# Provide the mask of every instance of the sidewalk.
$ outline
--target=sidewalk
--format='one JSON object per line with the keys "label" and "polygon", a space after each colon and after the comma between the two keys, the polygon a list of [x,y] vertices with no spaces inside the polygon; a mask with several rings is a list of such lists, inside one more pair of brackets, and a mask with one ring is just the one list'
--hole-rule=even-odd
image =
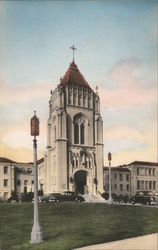
{"label": "sidewalk", "polygon": [[139,237],[132,238],[113,242],[101,244],[89,246],[76,249],[74,250],[158,250],[158,234],[152,234],[148,235]]}

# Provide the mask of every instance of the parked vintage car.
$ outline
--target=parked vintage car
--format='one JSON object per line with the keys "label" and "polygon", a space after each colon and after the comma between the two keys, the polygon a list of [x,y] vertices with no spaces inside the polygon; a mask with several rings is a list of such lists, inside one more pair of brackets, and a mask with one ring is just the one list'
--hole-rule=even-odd
{"label": "parked vintage car", "polygon": [[[38,202],[41,203],[42,201],[41,196],[38,196]],[[34,197],[32,200],[32,203],[34,203]]]}
{"label": "parked vintage car", "polygon": [[61,198],[61,195],[63,194],[59,193],[52,193],[49,198],[49,202],[59,202]]}
{"label": "parked vintage car", "polygon": [[55,193],[50,196],[49,201],[50,202],[59,202],[70,201],[81,202],[85,201],[83,197],[79,195],[74,192],[67,191],[63,193]]}
{"label": "parked vintage car", "polygon": [[144,191],[141,191],[137,192],[134,198],[134,203],[136,203],[146,205],[156,205],[157,203],[156,197],[153,196],[152,192]]}
{"label": "parked vintage car", "polygon": [[146,205],[154,205],[155,199],[154,201],[154,197],[144,196],[136,196],[134,200],[135,205],[136,203]]}
{"label": "parked vintage car", "polygon": [[46,203],[49,202],[50,196],[52,195],[43,195],[45,196],[41,196],[41,201],[42,203]]}

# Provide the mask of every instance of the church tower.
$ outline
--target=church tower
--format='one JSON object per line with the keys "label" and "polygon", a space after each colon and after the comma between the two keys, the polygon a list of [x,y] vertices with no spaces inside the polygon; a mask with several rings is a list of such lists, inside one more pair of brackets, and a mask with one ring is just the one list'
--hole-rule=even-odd
{"label": "church tower", "polygon": [[60,83],[55,90],[51,92],[49,104],[49,116],[47,126],[47,145],[45,157],[45,183],[44,192],[47,194],[55,192],[70,191],[75,191],[83,194],[91,192],[94,193],[103,192],[103,122],[100,113],[100,100],[97,87],[95,93],[91,88],[73,60],[63,78],[61,78]]}

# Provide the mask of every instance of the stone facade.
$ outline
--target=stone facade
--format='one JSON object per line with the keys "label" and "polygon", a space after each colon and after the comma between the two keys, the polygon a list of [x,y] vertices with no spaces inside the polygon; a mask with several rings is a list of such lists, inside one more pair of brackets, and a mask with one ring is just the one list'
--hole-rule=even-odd
{"label": "stone facade", "polygon": [[[158,163],[136,161],[126,165],[111,168],[112,189],[112,193],[119,195],[126,196],[124,195],[133,196],[138,192],[144,192],[144,191],[157,196],[158,194]],[[6,158],[0,157],[0,200],[7,200],[11,196],[11,192],[15,190],[19,198],[21,198],[21,195],[24,191],[24,187],[27,187],[27,192],[34,191],[33,172],[33,163],[27,163],[15,162],[11,160]],[[75,152],[77,154],[80,147],[77,148],[76,152],[75,150],[76,148],[71,148],[72,156],[72,165],[69,184],[70,186],[70,190],[74,190],[74,178],[77,183],[76,173],[81,173],[80,178],[84,180],[85,178],[84,172],[81,172],[86,170],[88,174],[86,175],[88,187],[91,186],[91,181],[87,178],[92,178],[95,176],[91,177],[94,170],[92,166],[96,163],[91,163],[91,159],[90,154],[94,154],[93,148],[89,148],[89,154],[86,150],[82,153],[76,156],[81,158],[81,163],[83,166],[81,170],[78,168],[78,164],[75,157],[74,161]],[[37,161],[38,167],[38,190],[43,190],[44,194],[48,194],[45,191],[46,181],[46,175],[44,158]],[[108,167],[104,167],[104,173],[103,177],[104,191],[109,192]],[[85,161],[84,159],[85,155],[90,158],[90,160],[84,166]],[[92,192],[96,192],[94,184],[92,182]],[[84,188],[83,192],[87,192],[86,186]]]}
{"label": "stone facade", "polygon": [[135,161],[127,165],[128,168],[131,172],[131,194],[133,195],[138,192],[141,191],[148,191],[153,193],[154,194],[158,192],[158,163],[146,162],[139,161]]}
{"label": "stone facade", "polygon": [[[112,167],[111,170],[111,181],[112,193],[118,195],[127,196],[125,195],[130,196],[131,194],[131,174],[130,170],[126,167],[122,167],[121,166],[117,167]],[[105,192],[109,192],[109,169],[108,167],[104,167],[104,188]]]}
{"label": "stone facade", "polygon": [[24,191],[24,187],[26,186],[28,192],[33,191],[33,163],[25,163],[15,162],[9,159],[1,157],[0,160],[0,199],[2,200],[6,200],[11,196],[11,192],[14,191],[16,192],[19,198],[21,198],[21,195]]}
{"label": "stone facade", "polygon": [[44,192],[47,194],[54,192],[60,192],[68,190],[71,191],[76,191],[80,193],[86,193],[91,192],[95,193],[103,191],[103,122],[100,113],[100,101],[98,91],[94,92],[86,81],[73,61],[61,81],[61,82],[51,94],[49,104],[49,115],[47,127],[47,145],[44,162],[45,162],[45,181]]}
{"label": "stone facade", "polygon": [[[150,194],[157,195],[158,193],[158,163],[146,162],[140,161],[136,161],[126,165],[111,168],[111,175],[112,189],[112,193],[119,195],[123,195],[134,196],[136,193],[141,192],[149,192]],[[104,167],[104,189],[106,193],[109,189],[108,184],[109,186],[108,173],[108,167]]]}

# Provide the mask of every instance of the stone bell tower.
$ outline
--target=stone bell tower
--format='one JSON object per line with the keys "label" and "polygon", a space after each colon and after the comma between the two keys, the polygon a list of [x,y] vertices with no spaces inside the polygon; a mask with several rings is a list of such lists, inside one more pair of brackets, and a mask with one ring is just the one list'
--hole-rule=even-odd
{"label": "stone bell tower", "polygon": [[103,122],[100,113],[100,100],[97,87],[95,93],[91,88],[73,60],[68,69],[55,90],[51,92],[49,104],[49,116],[47,126],[47,145],[45,157],[45,193],[61,192],[66,190],[75,191],[82,194],[91,192],[94,193],[103,192]]}

